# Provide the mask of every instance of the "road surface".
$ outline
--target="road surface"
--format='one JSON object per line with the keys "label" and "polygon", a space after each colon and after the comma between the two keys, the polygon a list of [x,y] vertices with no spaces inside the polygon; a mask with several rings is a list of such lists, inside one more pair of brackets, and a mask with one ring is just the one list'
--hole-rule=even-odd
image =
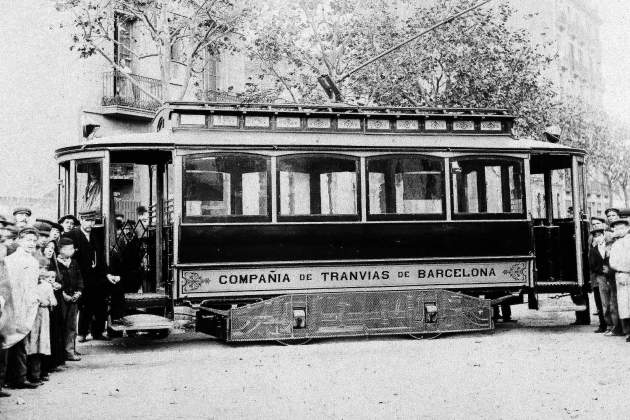
{"label": "road surface", "polygon": [[155,341],[139,337],[119,339],[105,343],[90,342],[80,346],[84,359],[52,377],[50,381],[37,390],[12,390],[12,397],[0,401],[0,418],[19,419],[142,419],[290,419],[298,418],[321,419],[497,418],[514,419],[548,418],[553,419],[627,419],[630,415],[630,344],[620,337],[607,337],[593,333],[594,326],[571,327],[572,313],[542,313],[528,310],[522,305],[513,308],[517,324],[499,324],[494,332],[444,336],[435,340],[414,340],[404,337],[319,340],[303,346],[281,346],[276,344],[228,345],[203,335],[192,333],[173,334],[167,340]]}

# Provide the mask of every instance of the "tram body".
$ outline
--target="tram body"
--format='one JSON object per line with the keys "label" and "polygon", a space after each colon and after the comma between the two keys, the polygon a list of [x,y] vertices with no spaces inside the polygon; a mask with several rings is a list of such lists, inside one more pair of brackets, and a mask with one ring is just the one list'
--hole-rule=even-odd
{"label": "tram body", "polygon": [[[108,262],[133,239],[141,239],[144,255],[139,273],[143,278],[127,296],[129,306],[142,311],[159,308],[172,315],[172,306],[186,304],[196,309],[197,329],[230,341],[269,340],[376,334],[416,334],[492,329],[492,305],[527,300],[536,309],[538,295],[550,292],[571,294],[578,303],[584,296],[586,240],[583,151],[547,142],[514,139],[511,134],[514,119],[503,110],[473,109],[370,108],[276,105],[245,105],[179,102],[166,104],[156,115],[153,133],[91,139],[56,151],[60,169],[59,214],[75,213],[95,202],[102,216],[98,229],[106,246]],[[120,214],[131,204],[147,204],[151,214],[146,224]],[[100,197],[87,197],[94,179],[100,179]]]}

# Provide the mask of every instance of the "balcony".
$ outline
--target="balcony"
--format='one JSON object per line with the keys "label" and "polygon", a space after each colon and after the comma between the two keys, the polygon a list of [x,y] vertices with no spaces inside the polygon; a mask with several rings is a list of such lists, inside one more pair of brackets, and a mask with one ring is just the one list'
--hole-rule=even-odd
{"label": "balcony", "polygon": [[[125,75],[115,70],[103,73],[103,84],[102,105],[104,109],[104,114],[114,116],[122,116],[127,118],[148,120],[152,119],[161,103],[152,98],[142,90],[132,84]],[[146,77],[133,74],[130,74],[131,78],[135,81],[137,85],[154,96],[161,99],[162,97],[161,81]]]}
{"label": "balcony", "polygon": [[234,103],[238,103],[242,102],[240,95],[216,90],[206,90],[204,99],[210,102],[221,102]]}

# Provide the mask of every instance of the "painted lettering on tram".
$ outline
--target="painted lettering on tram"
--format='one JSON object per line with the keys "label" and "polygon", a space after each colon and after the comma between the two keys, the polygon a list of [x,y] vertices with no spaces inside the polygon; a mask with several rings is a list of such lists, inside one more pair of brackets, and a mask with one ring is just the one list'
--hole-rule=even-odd
{"label": "painted lettering on tram", "polygon": [[219,284],[227,285],[228,284],[236,284],[269,283],[286,283],[291,281],[291,280],[288,274],[274,273],[265,273],[259,274],[252,273],[248,274],[231,274],[229,275],[225,274],[219,275],[218,280]]}
{"label": "painted lettering on tram", "polygon": [[257,268],[204,268],[183,270],[180,274],[180,289],[181,293],[263,292],[275,292],[304,291],[309,289],[332,290],[339,288],[442,287],[473,287],[477,285],[490,285],[494,284],[523,285],[529,283],[531,266],[529,261],[508,261],[504,262],[430,263],[373,265],[355,266],[311,266],[275,267],[271,269]]}
{"label": "painted lettering on tram", "polygon": [[487,277],[496,277],[496,273],[494,267],[486,268],[482,267],[478,268],[448,268],[442,269],[438,268],[434,269],[418,269],[418,278],[421,279],[444,278],[464,278]]}
{"label": "painted lettering on tram", "polygon": [[377,270],[371,271],[360,270],[362,271],[325,271],[321,273],[321,277],[324,282],[329,281],[342,281],[365,280],[387,280],[391,277],[389,271],[384,270],[380,271]]}

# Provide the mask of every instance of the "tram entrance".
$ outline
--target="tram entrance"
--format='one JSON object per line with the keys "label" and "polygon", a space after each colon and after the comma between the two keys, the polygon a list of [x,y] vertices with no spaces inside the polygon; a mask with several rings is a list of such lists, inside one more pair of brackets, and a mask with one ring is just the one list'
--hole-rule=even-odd
{"label": "tram entrance", "polygon": [[536,291],[541,293],[571,290],[577,293],[581,290],[587,274],[583,270],[588,267],[586,254],[583,245],[588,238],[588,226],[584,218],[583,161],[574,156],[542,154],[531,156],[531,197],[530,210],[532,214],[535,251],[536,251]]}
{"label": "tram entrance", "polygon": [[108,253],[109,263],[118,269],[125,294],[126,313],[134,313],[141,309],[161,315],[166,315],[169,309],[171,298],[172,232],[172,219],[173,203],[170,193],[171,153],[158,151],[127,152],[123,153],[110,152],[109,175]]}

